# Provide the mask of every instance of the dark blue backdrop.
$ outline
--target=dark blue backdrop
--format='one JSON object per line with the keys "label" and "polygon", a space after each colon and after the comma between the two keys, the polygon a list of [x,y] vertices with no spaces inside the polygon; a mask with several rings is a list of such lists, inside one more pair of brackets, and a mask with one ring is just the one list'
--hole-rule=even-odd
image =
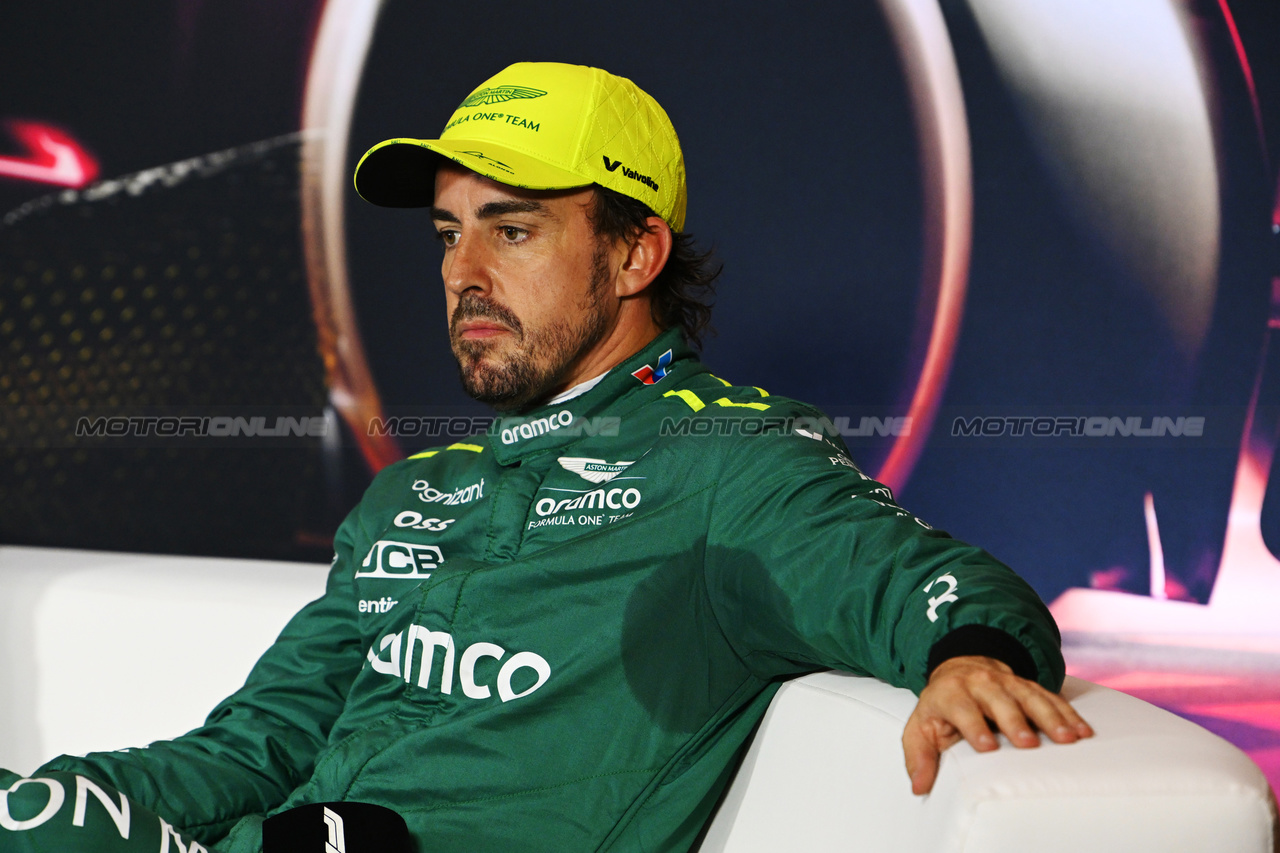
{"label": "dark blue backdrop", "polygon": [[[1262,1],[1231,3],[1251,62],[1268,140],[1260,144],[1248,92],[1218,3],[1190,4],[1211,65],[1223,211],[1219,284],[1210,330],[1195,358],[1181,353],[1150,300],[1097,237],[1072,217],[964,2],[942,3],[960,71],[973,150],[975,228],[969,291],[956,357],[934,432],[900,498],[926,521],[986,547],[1022,572],[1047,600],[1107,569],[1120,585],[1142,590],[1148,561],[1142,495],[1154,493],[1171,576],[1203,599],[1216,567],[1243,418],[1257,366],[1275,269],[1269,210],[1274,186],[1265,155],[1280,156],[1280,11]],[[383,11],[357,97],[349,159],[390,135],[433,135],[470,88],[510,61],[544,59],[594,64],[633,78],[667,107],[684,144],[690,180],[689,228],[726,264],[706,358],[721,375],[856,417],[898,415],[914,381],[907,364],[921,275],[922,187],[903,71],[878,4],[655,3],[631,10],[573,1],[512,8],[389,0]],[[32,407],[91,396],[96,407],[140,401],[138,388],[69,388],[40,338],[22,301],[47,267],[59,287],[79,265],[98,276],[109,250],[76,260],[65,246],[30,242],[34,216],[0,229],[0,320],[6,414],[3,538],[16,543],[316,558],[342,505],[355,500],[369,473],[348,445],[340,479],[303,446],[296,476],[235,450],[133,448],[136,470],[119,464],[125,449],[74,450],[74,443],[21,431]],[[50,121],[77,136],[110,177],[295,131],[320,1],[152,0],[109,9],[69,2],[11,3],[0,9],[0,118]],[[355,307],[375,380],[386,406],[483,412],[460,393],[447,347],[436,250],[422,213],[375,209],[349,195],[347,237]],[[1208,427],[1202,441],[961,440],[948,434],[953,417],[1003,414],[1204,416]],[[139,215],[141,201],[117,199],[82,230],[184,259],[193,241],[218,246],[219,233],[253,234],[260,189],[222,177],[213,185],[224,219],[167,231],[165,207]],[[296,341],[296,361],[313,385],[322,377],[302,299],[255,335]],[[196,384],[185,398],[147,398],[166,405],[269,404],[281,399],[270,387],[244,399]],[[50,190],[0,176],[0,213]],[[873,470],[884,458],[887,442],[858,439],[853,453]],[[206,354],[205,367],[254,382],[262,363],[216,364]],[[111,482],[130,482],[132,470],[151,472],[126,502]],[[61,226],[70,208],[46,212],[51,233],[88,234]],[[1280,530],[1280,513],[1269,500],[1263,520],[1268,536]],[[278,495],[263,481],[292,476],[296,489]],[[120,360],[130,353],[104,350],[88,359]],[[0,153],[19,154],[13,139],[0,139]]]}

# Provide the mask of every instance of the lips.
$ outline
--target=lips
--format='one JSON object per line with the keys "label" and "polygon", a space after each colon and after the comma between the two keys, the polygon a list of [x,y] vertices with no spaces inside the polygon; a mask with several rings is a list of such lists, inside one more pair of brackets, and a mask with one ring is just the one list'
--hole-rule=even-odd
{"label": "lips", "polygon": [[521,325],[514,313],[505,307],[489,299],[476,294],[465,294],[455,308],[450,324],[451,338],[456,341],[483,341],[493,339],[505,334],[520,336]]}
{"label": "lips", "polygon": [[464,321],[457,324],[457,336],[466,340],[482,340],[495,337],[513,331],[504,325],[492,321],[474,320],[472,321]]}

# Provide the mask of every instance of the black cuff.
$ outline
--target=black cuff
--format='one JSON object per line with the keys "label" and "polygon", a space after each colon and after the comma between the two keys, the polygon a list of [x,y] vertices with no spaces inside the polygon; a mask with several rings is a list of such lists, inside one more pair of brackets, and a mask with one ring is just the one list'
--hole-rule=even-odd
{"label": "black cuff", "polygon": [[975,624],[960,627],[949,632],[932,646],[928,657],[926,679],[944,660],[965,655],[980,655],[996,659],[1009,665],[1016,675],[1032,681],[1037,680],[1038,669],[1028,650],[1008,633],[988,626]]}

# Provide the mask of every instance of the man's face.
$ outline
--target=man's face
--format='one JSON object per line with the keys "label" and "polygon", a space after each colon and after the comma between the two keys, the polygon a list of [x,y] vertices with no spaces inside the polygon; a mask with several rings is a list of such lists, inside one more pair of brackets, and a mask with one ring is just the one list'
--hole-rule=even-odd
{"label": "man's face", "polygon": [[610,272],[613,253],[594,233],[587,215],[595,198],[592,189],[552,192],[526,190],[502,185],[457,166],[445,165],[438,170],[432,218],[445,252],[442,265],[450,327],[450,340],[467,394],[505,411],[528,407],[596,374],[593,355],[617,318],[617,301]]}

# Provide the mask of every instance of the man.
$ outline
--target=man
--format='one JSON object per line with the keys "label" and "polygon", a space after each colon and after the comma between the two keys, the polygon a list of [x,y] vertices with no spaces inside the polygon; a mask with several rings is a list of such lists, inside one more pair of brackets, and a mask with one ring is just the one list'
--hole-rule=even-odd
{"label": "man", "polygon": [[810,407],[713,376],[690,350],[708,314],[694,296],[711,278],[684,234],[685,177],[678,141],[662,108],[628,80],[578,66],[522,63],[500,72],[463,101],[438,140],[391,139],[368,152],[356,171],[357,190],[375,204],[429,207],[441,250],[451,339],[466,390],[503,413],[487,435],[419,453],[383,471],[339,530],[327,594],[297,615],[239,690],[194,733],[141,750],[56,760],[40,771],[113,787],[204,844],[226,852],[258,850],[262,816],[312,802],[365,801],[395,808],[425,850],[684,850],[694,843],[751,732],[783,679],[828,666],[878,676],[921,694],[903,737],[909,781],[918,794],[931,789],[941,751],[963,737],[981,751],[997,748],[989,719],[1019,747],[1037,745],[1036,727],[1060,743],[1090,735],[1088,727],[1055,692],[1064,675],[1055,626],[1032,590],[990,556],[928,528],[860,471]]}

